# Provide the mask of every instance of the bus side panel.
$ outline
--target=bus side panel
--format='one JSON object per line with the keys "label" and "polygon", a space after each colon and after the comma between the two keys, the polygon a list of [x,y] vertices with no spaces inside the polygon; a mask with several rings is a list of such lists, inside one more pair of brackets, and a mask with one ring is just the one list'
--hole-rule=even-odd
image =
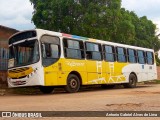
{"label": "bus side panel", "polygon": [[141,80],[140,78],[139,83],[140,81],[144,81],[148,80],[148,69],[149,69],[147,64],[139,64],[140,72],[141,76]]}
{"label": "bus side panel", "polygon": [[62,65],[58,67],[60,68],[59,70],[58,85],[66,85],[67,78],[68,76],[71,72],[78,73],[80,76],[82,80],[82,84],[85,84],[83,85],[87,84],[87,78],[86,65],[85,60],[67,59],[61,59],[61,61],[59,61],[59,65]]}
{"label": "bus side panel", "polygon": [[49,86],[58,85],[57,78],[58,80],[58,64],[56,63],[54,64],[52,64],[52,65],[48,67],[44,67],[44,80],[45,86]]}
{"label": "bus side panel", "polygon": [[63,59],[61,58],[58,62],[48,67],[44,68],[45,78],[45,85],[48,86],[55,86],[66,85],[67,78],[70,73],[74,71],[75,72],[79,73],[79,74],[81,77],[82,81],[82,85],[93,84],[105,84],[120,83],[124,83],[128,82],[130,73],[134,72],[136,74],[138,81],[138,82],[156,79],[157,77],[156,66],[154,65],[133,64],[123,63],[113,62],[95,61],[91,61],[67,59]]}
{"label": "bus side panel", "polygon": [[128,71],[123,71],[123,68],[127,66],[128,64],[129,63],[125,63],[111,62],[106,62],[106,69],[107,67],[106,71],[107,75],[106,73],[107,83],[111,84],[112,83],[123,83],[127,81],[127,78],[126,80],[128,73]]}
{"label": "bus side panel", "polygon": [[129,76],[131,73],[135,73],[137,77],[138,80],[140,80],[142,76],[141,71],[141,66],[140,65],[136,63],[137,64],[132,63],[134,64],[129,64],[124,67],[123,66],[122,72],[126,74],[124,75],[127,76],[126,82],[129,82]]}
{"label": "bus side panel", "polygon": [[156,64],[152,65],[148,65],[148,80],[152,80],[157,79],[157,68]]}
{"label": "bus side panel", "polygon": [[107,83],[106,76],[105,78],[106,74],[106,70],[105,72],[106,69],[105,62],[103,61],[87,60],[86,59],[87,74],[88,83],[86,83],[90,85],[91,84],[103,84]]}
{"label": "bus side panel", "polygon": [[140,64],[128,64],[128,65],[124,67],[122,71],[124,72],[122,73],[128,73],[128,78],[130,74],[131,73],[135,73],[137,77],[137,81],[138,80],[137,82],[148,81],[149,80],[153,80],[157,78],[157,76],[156,65],[152,65]]}

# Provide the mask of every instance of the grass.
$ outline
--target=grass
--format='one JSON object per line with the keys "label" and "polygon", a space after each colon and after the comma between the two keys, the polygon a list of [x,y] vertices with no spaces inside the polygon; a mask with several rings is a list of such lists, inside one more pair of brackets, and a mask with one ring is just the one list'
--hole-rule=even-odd
{"label": "grass", "polygon": [[159,84],[160,84],[160,80],[156,80],[156,83]]}
{"label": "grass", "polygon": [[150,81],[145,81],[144,84],[160,84],[160,80],[152,80]]}

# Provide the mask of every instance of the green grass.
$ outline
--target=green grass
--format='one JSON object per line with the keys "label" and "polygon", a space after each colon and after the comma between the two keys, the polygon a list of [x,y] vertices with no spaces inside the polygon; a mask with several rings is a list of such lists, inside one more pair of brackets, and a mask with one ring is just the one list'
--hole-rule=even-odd
{"label": "green grass", "polygon": [[144,84],[160,84],[160,80],[152,80],[150,81],[145,81]]}
{"label": "green grass", "polygon": [[156,83],[159,84],[160,84],[160,80],[156,80]]}

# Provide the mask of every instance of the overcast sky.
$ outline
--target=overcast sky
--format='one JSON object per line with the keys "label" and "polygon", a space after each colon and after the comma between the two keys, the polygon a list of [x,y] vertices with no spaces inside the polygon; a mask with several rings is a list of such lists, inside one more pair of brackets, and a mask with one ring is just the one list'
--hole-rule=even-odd
{"label": "overcast sky", "polygon": [[22,30],[31,29],[35,28],[33,23],[31,23],[32,14],[33,10],[33,6],[32,8],[30,1],[29,3],[29,0],[1,0],[0,3],[0,25],[2,25],[17,29],[18,30]]}
{"label": "overcast sky", "polygon": [[[35,28],[34,24],[31,21],[32,16],[33,8],[29,0],[1,0],[0,3],[0,25],[2,25],[17,29],[18,30],[22,30],[31,29]],[[139,17],[143,16],[147,16],[147,18],[151,20],[156,24],[157,24],[157,28],[159,28],[160,30],[160,0],[122,0],[122,7],[126,8],[127,10],[134,11]]]}
{"label": "overcast sky", "polygon": [[126,8],[127,10],[134,11],[139,17],[146,16],[147,16],[148,19],[153,21],[154,24],[156,24],[158,29],[159,29],[159,34],[160,32],[160,0],[122,0],[122,7]]}

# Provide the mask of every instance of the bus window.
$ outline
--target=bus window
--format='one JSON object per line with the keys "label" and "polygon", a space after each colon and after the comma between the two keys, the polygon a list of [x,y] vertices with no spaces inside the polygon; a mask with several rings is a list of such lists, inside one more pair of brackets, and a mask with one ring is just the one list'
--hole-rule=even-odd
{"label": "bus window", "polygon": [[42,47],[43,51],[42,54],[43,52],[43,58],[58,58],[59,56],[59,51],[58,53],[59,49],[58,51],[58,45],[50,44],[42,44],[43,48]]}
{"label": "bus window", "polygon": [[115,57],[115,53],[114,46],[110,46],[106,45],[104,47],[104,52],[105,60],[111,62],[112,62],[116,61]]}
{"label": "bus window", "polygon": [[136,51],[132,49],[128,49],[128,62],[132,63],[136,63],[137,62],[136,57]]}
{"label": "bus window", "polygon": [[80,42],[78,41],[73,40],[69,40],[67,41],[68,45],[68,48],[70,48],[73,49],[71,48],[76,49],[80,49]]}
{"label": "bus window", "polygon": [[138,62],[141,64],[145,64],[145,55],[144,51],[138,50],[137,54],[138,52]]}
{"label": "bus window", "polygon": [[9,47],[10,54],[9,55],[9,59],[14,59],[14,66],[12,67],[17,67],[19,66],[31,64],[35,63],[39,61],[39,52],[38,41],[34,39],[32,40],[26,41],[13,45]]}
{"label": "bus window", "polygon": [[102,60],[101,46],[102,45],[98,44],[86,42],[86,57],[87,59],[98,60]]}
{"label": "bus window", "polygon": [[151,64],[150,65],[154,64],[154,62],[153,53],[151,52],[146,52],[147,56],[147,64]]}
{"label": "bus window", "polygon": [[43,36],[41,39],[42,45],[41,43],[42,53],[42,62],[43,66],[48,66],[52,64],[58,60],[60,56],[60,51],[59,38],[57,37],[47,36]]}
{"label": "bus window", "polygon": [[58,52],[59,54],[58,50],[59,52],[58,47],[58,45],[51,44],[51,49],[52,53],[51,51],[51,57],[54,58],[58,58],[59,56]]}
{"label": "bus window", "polygon": [[117,47],[117,58],[118,60],[116,61],[121,62],[127,62],[126,55],[126,53],[125,48],[119,47]]}
{"label": "bus window", "polygon": [[65,57],[73,59],[84,59],[84,51],[83,42],[81,41],[68,39],[64,39],[63,43],[64,41],[64,49]]}

